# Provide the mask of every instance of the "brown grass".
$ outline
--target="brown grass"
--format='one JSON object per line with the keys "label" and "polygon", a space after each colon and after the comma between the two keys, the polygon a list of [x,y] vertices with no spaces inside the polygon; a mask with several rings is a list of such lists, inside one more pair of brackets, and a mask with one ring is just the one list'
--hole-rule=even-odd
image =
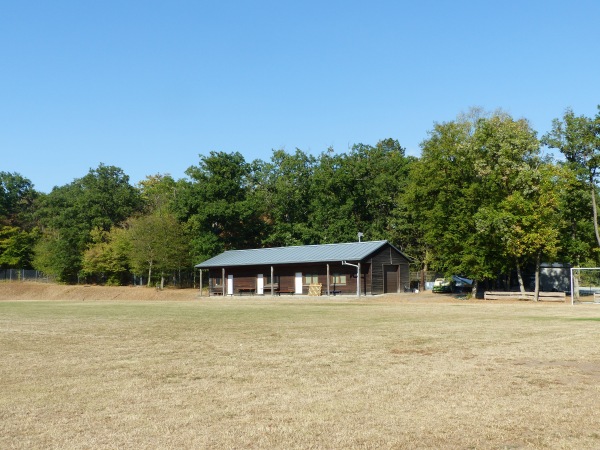
{"label": "brown grass", "polygon": [[260,298],[197,298],[193,291],[187,297],[172,301],[98,300],[10,301],[4,285],[0,287],[0,419],[0,448],[579,448],[600,448],[600,307],[596,305],[466,302],[447,297],[397,296],[356,299]]}

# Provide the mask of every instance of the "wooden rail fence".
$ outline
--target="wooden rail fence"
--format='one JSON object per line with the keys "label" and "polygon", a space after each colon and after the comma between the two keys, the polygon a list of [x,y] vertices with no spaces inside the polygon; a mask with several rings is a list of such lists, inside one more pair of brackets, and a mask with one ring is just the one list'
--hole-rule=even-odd
{"label": "wooden rail fence", "polygon": [[[535,296],[534,292],[525,292],[524,294],[520,292],[492,291],[486,291],[484,294],[484,300],[502,300],[506,299],[527,300],[533,301]],[[539,301],[551,301],[564,302],[568,300],[565,292],[539,292]]]}

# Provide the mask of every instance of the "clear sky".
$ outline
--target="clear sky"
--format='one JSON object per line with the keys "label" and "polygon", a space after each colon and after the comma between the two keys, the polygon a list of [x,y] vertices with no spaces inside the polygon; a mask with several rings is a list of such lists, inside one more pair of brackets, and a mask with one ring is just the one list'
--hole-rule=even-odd
{"label": "clear sky", "polygon": [[420,145],[435,122],[448,121],[475,105],[490,110],[501,108],[517,118],[526,117],[541,135],[570,106],[578,114],[594,116],[600,103],[600,0],[416,1],[312,1],[278,1],[30,0],[0,0],[0,171],[19,172],[43,192],[70,183],[101,163],[121,167],[134,184],[154,173],[170,174],[177,179],[209,151],[241,152],[247,160],[270,158],[273,149],[302,150],[316,155],[330,147],[342,153],[356,143],[372,144],[387,137],[398,139],[410,155],[420,155]]}

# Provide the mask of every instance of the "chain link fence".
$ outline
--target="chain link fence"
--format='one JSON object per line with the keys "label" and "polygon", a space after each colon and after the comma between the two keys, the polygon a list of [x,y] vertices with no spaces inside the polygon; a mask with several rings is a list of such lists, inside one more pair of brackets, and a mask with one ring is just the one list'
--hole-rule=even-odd
{"label": "chain link fence", "polygon": [[[19,282],[23,281],[34,282],[56,282],[56,277],[47,275],[40,271],[35,270],[17,269],[0,269],[0,282]],[[196,288],[199,281],[198,273],[192,269],[188,269],[171,272],[164,275],[164,286],[183,288]],[[148,284],[148,276],[128,275],[119,281],[121,285],[139,285],[144,286]],[[96,276],[79,277],[76,284],[110,284],[109,280],[101,275]],[[153,286],[160,284],[161,278],[160,274],[153,274],[150,285]]]}
{"label": "chain link fence", "polygon": [[47,282],[51,282],[55,281],[54,277],[51,277],[41,272],[36,270],[16,269],[0,269],[0,281],[28,281]]}

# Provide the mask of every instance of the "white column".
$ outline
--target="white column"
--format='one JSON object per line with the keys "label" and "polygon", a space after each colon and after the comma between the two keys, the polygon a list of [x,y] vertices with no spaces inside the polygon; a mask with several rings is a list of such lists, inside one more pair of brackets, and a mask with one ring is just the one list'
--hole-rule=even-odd
{"label": "white column", "polygon": [[303,292],[302,287],[302,272],[296,272],[295,275],[295,294],[302,294]]}
{"label": "white column", "polygon": [[227,294],[233,296],[234,292],[233,291],[233,274],[229,274],[227,277]]}
{"label": "white column", "polygon": [[264,279],[263,274],[258,274],[257,277],[257,295],[263,295],[264,293]]}

